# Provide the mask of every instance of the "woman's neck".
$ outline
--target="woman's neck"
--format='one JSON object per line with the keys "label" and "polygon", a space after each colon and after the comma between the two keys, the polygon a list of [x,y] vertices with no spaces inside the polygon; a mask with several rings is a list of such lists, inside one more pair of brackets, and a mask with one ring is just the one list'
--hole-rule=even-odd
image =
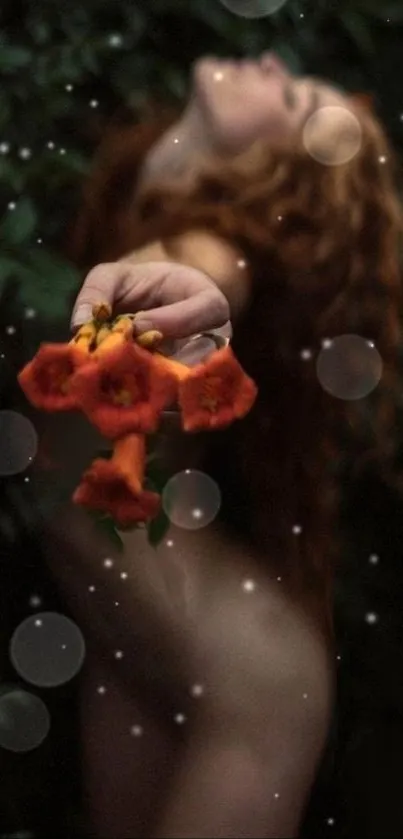
{"label": "woman's neck", "polygon": [[216,154],[212,140],[198,109],[191,102],[184,114],[174,125],[170,127],[150,150],[145,160],[139,184],[142,188],[157,185],[166,180],[176,179],[193,181],[203,165]]}

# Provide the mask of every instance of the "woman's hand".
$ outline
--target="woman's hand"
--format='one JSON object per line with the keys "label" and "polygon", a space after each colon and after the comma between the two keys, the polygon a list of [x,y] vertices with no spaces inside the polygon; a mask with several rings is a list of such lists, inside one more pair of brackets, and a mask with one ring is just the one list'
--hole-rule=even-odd
{"label": "woman's hand", "polygon": [[135,265],[128,260],[98,265],[89,272],[75,303],[71,323],[72,329],[76,328],[92,318],[92,305],[101,302],[110,302],[114,314],[142,312],[135,320],[135,330],[137,334],[153,329],[158,330],[167,338],[184,338],[203,331],[210,331],[229,322],[230,314],[228,301],[212,279],[200,270],[177,263],[167,262],[148,262]]}

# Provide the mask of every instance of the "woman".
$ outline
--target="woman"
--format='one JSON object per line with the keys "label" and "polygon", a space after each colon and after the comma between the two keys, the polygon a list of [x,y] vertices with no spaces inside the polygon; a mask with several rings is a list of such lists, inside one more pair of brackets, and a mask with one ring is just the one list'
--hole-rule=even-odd
{"label": "woman", "polygon": [[[334,707],[334,659],[332,623],[332,579],[338,552],[335,536],[338,491],[330,467],[339,453],[342,435],[356,424],[357,404],[332,397],[319,386],[312,360],[324,340],[351,332],[375,342],[384,365],[382,386],[378,386],[373,453],[387,470],[382,447],[392,425],[396,351],[400,337],[400,281],[397,253],[402,218],[391,175],[391,153],[377,120],[359,104],[321,81],[296,78],[271,54],[258,61],[235,63],[205,59],[195,64],[190,100],[180,116],[168,114],[153,123],[118,130],[106,140],[87,188],[72,242],[72,256],[88,274],[73,311],[73,327],[88,319],[88,305],[109,298],[117,312],[144,310],[144,321],[137,329],[159,328],[167,339],[183,339],[203,328],[222,327],[229,316],[233,330],[232,345],[237,358],[259,387],[258,402],[245,420],[216,435],[184,435],[163,427],[159,442],[165,467],[173,474],[185,468],[200,468],[217,480],[223,497],[220,514],[210,526],[193,532],[173,526],[157,551],[148,545],[142,531],[124,535],[125,553],[107,575],[100,558],[111,551],[92,530],[85,516],[69,510],[57,523],[53,538],[68,560],[60,567],[57,550],[50,550],[50,562],[88,636],[89,652],[83,679],[82,709],[86,780],[91,827],[99,837],[297,837],[327,737]],[[326,106],[350,111],[361,126],[362,145],[351,161],[327,166],[305,150],[303,129],[312,113]],[[325,155],[344,133],[338,120],[321,128],[315,142]],[[133,724],[139,737],[134,744],[128,733]]]}

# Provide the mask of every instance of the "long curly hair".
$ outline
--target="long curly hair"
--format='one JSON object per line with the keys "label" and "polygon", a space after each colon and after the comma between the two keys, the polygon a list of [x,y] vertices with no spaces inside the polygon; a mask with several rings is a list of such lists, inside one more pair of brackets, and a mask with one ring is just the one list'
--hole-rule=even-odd
{"label": "long curly hair", "polygon": [[[255,544],[296,599],[314,614],[332,636],[333,581],[341,551],[337,519],[340,497],[338,465],[348,451],[354,451],[353,466],[356,472],[372,459],[388,482],[394,482],[394,443],[399,381],[398,360],[401,337],[402,290],[399,259],[402,228],[402,212],[396,185],[397,166],[387,139],[374,113],[355,102],[362,128],[362,146],[352,161],[339,166],[325,166],[308,155],[299,137],[292,149],[274,149],[262,141],[226,165],[212,163],[203,169],[192,188],[181,186],[179,180],[140,193],[135,184],[147,151],[178,115],[160,108],[158,119],[143,119],[139,125],[114,128],[104,139],[85,189],[83,203],[70,238],[70,255],[83,270],[103,261],[111,261],[152,240],[166,240],[193,229],[209,230],[240,247],[254,286],[249,305],[234,327],[233,350],[243,366],[259,385],[258,403],[246,419],[225,432],[211,435],[209,469],[219,480],[223,495],[222,519]],[[374,344],[383,361],[381,384],[364,400],[339,400],[320,387],[315,362],[325,340],[352,333]]]}

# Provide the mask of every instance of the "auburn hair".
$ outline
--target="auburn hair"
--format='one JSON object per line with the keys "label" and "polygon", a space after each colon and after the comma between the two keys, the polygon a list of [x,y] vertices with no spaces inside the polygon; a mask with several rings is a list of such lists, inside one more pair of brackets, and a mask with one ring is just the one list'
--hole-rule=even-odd
{"label": "auburn hair", "polygon": [[[223,494],[222,518],[243,537],[253,540],[297,600],[313,612],[332,636],[333,582],[342,547],[337,522],[340,497],[339,463],[349,451],[355,473],[371,460],[390,483],[396,479],[393,464],[402,302],[399,252],[402,229],[402,213],[395,182],[396,166],[388,140],[373,112],[356,102],[362,129],[362,147],[352,160],[340,166],[325,166],[308,155],[300,138],[291,149],[274,149],[262,142],[230,163],[206,166],[190,189],[178,181],[141,192],[135,188],[147,152],[178,115],[160,108],[158,117],[144,119],[137,125],[113,128],[102,141],[70,239],[70,256],[84,271],[103,261],[112,261],[152,240],[166,240],[192,229],[209,230],[236,245],[242,252],[252,279],[253,294],[246,310],[234,326],[233,349],[241,364],[259,387],[258,401],[248,417],[225,432],[210,435],[209,473],[218,478]],[[325,340],[352,333],[374,344],[384,364],[381,382],[364,400],[339,399],[324,391],[318,380],[316,361]]]}

